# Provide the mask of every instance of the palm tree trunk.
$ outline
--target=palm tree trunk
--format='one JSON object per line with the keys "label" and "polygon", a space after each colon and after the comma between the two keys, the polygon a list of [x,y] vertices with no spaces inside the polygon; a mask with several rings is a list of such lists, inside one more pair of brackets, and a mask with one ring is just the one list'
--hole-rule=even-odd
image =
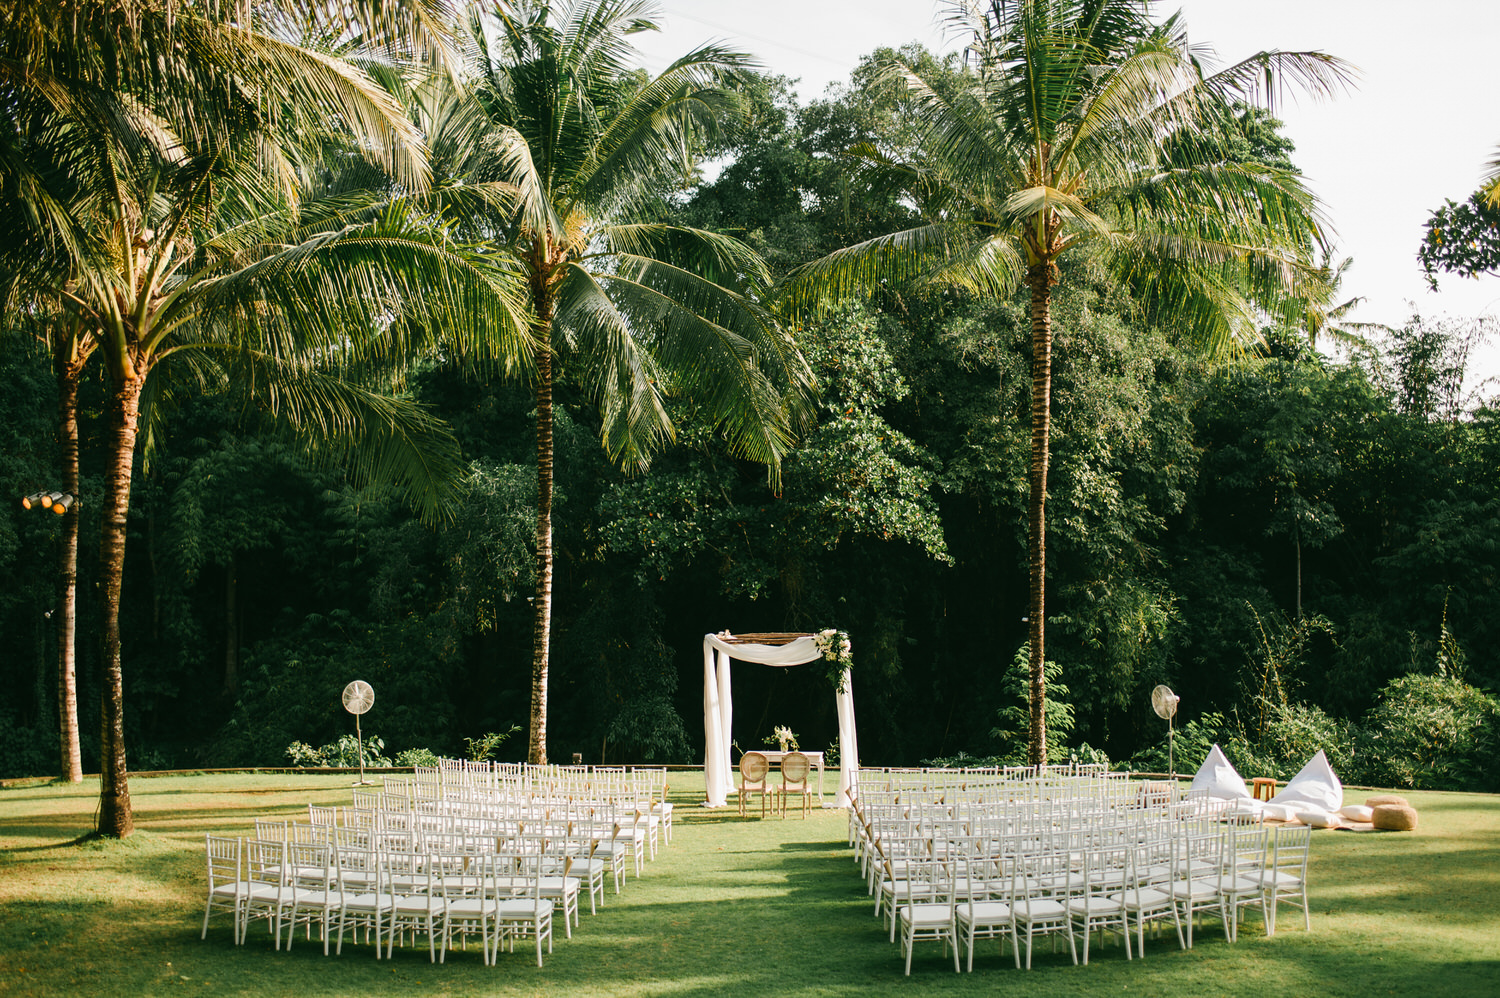
{"label": "palm tree trunk", "polygon": [[62,490],[75,498],[64,514],[63,539],[59,562],[61,585],[58,627],[58,699],[61,777],[68,782],[79,783],[83,777],[77,711],[76,654],[77,561],[79,542],[79,446],[77,412],[77,395],[82,366],[64,351],[66,343],[60,342],[54,345],[55,368],[59,391],[58,431],[63,465]]}
{"label": "palm tree trunk", "polygon": [[110,456],[106,482],[101,552],[104,604],[104,680],[101,701],[101,795],[97,830],[102,836],[125,837],[134,830],[129,793],[124,738],[121,645],[119,622],[127,521],[139,411],[139,397],[147,373],[144,363],[129,375],[116,381],[108,411]]}
{"label": "palm tree trunk", "polygon": [[550,346],[550,307],[545,296],[538,296],[538,339],[535,354],[537,369],[536,405],[537,466],[536,587],[533,605],[533,652],[528,760],[533,764],[545,764],[547,760],[546,748],[551,611],[554,556],[551,517],[554,485],[553,464],[554,455],[552,394],[553,374]]}
{"label": "palm tree trunk", "polygon": [[1052,265],[1043,263],[1031,267],[1028,272],[1032,341],[1031,450],[1030,454],[1028,511],[1029,589],[1028,621],[1030,668],[1028,759],[1033,766],[1047,763],[1045,711],[1045,627],[1046,517],[1045,513],[1050,439],[1051,348],[1050,307],[1051,290],[1057,279]]}
{"label": "palm tree trunk", "polygon": [[231,551],[226,566],[225,601],[225,623],[226,629],[222,691],[226,699],[232,698],[237,692],[238,685],[237,668],[239,643],[238,622],[237,575],[237,559]]}

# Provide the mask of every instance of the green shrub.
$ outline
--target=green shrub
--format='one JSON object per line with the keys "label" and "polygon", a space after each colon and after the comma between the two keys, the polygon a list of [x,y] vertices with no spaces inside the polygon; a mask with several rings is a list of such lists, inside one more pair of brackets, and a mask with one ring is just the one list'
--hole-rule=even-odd
{"label": "green shrub", "polygon": [[518,725],[514,725],[506,732],[489,732],[476,739],[466,737],[464,740],[467,747],[468,759],[472,761],[484,761],[492,758],[501,745],[512,735],[522,730]]}
{"label": "green shrub", "polygon": [[[1004,685],[1010,695],[1010,701],[997,712],[998,725],[991,731],[991,736],[1001,740],[1003,750],[995,757],[1007,760],[1006,765],[1025,764],[1028,758],[1030,722],[1030,683],[1029,642],[1025,642],[1019,648],[1004,676]],[[1044,662],[1046,697],[1043,705],[1047,756],[1049,761],[1058,762],[1068,757],[1067,741],[1075,725],[1074,709],[1068,701],[1069,689],[1060,682],[1062,670],[1058,663],[1049,660]]]}
{"label": "green shrub", "polygon": [[395,756],[394,764],[398,767],[423,767],[436,768],[439,763],[439,757],[428,748],[413,748],[402,751]]}
{"label": "green shrub", "polygon": [[1391,681],[1382,690],[1380,699],[1366,716],[1365,725],[1368,734],[1366,778],[1377,785],[1431,790],[1493,790],[1496,786],[1496,730],[1500,725],[1500,702],[1453,676],[1410,674]]}
{"label": "green shrub", "polygon": [[[356,768],[361,764],[359,739],[350,733],[342,736],[335,742],[316,748],[296,740],[287,747],[286,753],[295,766],[315,768]],[[384,739],[372,734],[364,739],[363,765],[370,767],[388,767],[392,765],[391,760],[383,756]]]}

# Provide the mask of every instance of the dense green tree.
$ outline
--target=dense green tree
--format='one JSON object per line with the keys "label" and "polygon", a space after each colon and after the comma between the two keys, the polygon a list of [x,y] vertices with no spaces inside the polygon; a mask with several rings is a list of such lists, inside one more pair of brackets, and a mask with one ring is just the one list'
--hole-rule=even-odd
{"label": "dense green tree", "polygon": [[[926,225],[851,246],[797,272],[787,288],[789,299],[803,303],[860,291],[883,279],[917,279],[963,286],[981,294],[1004,295],[1020,284],[1030,291],[1032,350],[1031,446],[1029,491],[1030,649],[1032,660],[1032,762],[1045,762],[1044,680],[1046,591],[1046,507],[1052,391],[1051,299],[1065,253],[1093,249],[1135,284],[1157,316],[1175,316],[1189,339],[1221,346],[1255,337],[1245,290],[1267,299],[1290,285],[1293,265],[1318,235],[1313,200],[1294,173],[1230,160],[1213,144],[1196,153],[1180,136],[1209,132],[1225,119],[1227,98],[1251,98],[1267,81],[1296,80],[1321,93],[1338,84],[1346,74],[1341,62],[1318,53],[1262,53],[1211,76],[1203,76],[1175,16],[1159,26],[1147,19],[1148,3],[1038,0],[1011,4],[952,6],[949,22],[969,36],[973,74],[960,81],[931,81],[914,67],[897,61],[891,71],[914,94],[922,136],[919,158],[906,168],[923,186],[939,193],[925,202]],[[872,149],[867,155],[883,170],[894,164]]]}
{"label": "dense green tree", "polygon": [[1430,215],[1426,223],[1426,233],[1417,255],[1430,287],[1436,290],[1438,270],[1471,278],[1487,275],[1500,275],[1500,203],[1480,191],[1461,204],[1450,200]]}
{"label": "dense green tree", "polygon": [[1461,205],[1449,200],[1429,217],[1423,242],[1418,251],[1418,259],[1432,288],[1437,289],[1437,269],[1473,278],[1483,274],[1500,274],[1500,150],[1486,166],[1480,189]]}
{"label": "dense green tree", "polygon": [[[351,232],[318,220],[305,228],[294,212],[302,171],[325,153],[329,121],[349,139],[348,150],[388,166],[410,187],[425,183],[425,160],[410,122],[370,75],[289,39],[300,23],[310,37],[346,34],[363,4],[333,10],[292,4],[269,6],[243,24],[238,9],[143,2],[83,4],[65,23],[30,4],[6,5],[0,60],[29,70],[7,78],[8,139],[0,152],[7,200],[4,215],[26,223],[5,259],[4,286],[22,299],[62,313],[88,336],[113,386],[108,409],[112,455],[104,494],[103,565],[105,672],[100,833],[122,836],[132,831],[125,762],[119,616],[128,509],[142,391],[156,364],[171,356],[238,354],[256,378],[282,383],[274,404],[282,413],[318,424],[335,446],[349,444],[356,410],[384,423],[390,449],[360,457],[370,469],[396,458],[415,479],[432,481],[441,466],[409,446],[420,425],[374,397],[316,372],[353,331],[384,331],[409,303],[412,278],[434,276],[447,249],[441,229],[416,236],[399,213]],[[466,317],[507,313],[495,277],[448,267],[447,322],[461,330]],[[396,13],[371,4],[370,30],[395,28],[423,42],[433,38],[427,5]]]}

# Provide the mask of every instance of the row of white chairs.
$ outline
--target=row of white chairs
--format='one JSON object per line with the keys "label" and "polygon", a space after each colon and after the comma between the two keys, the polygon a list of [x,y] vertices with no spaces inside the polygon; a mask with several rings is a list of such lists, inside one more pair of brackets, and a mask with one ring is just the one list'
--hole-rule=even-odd
{"label": "row of white chairs", "polygon": [[416,767],[412,777],[387,777],[386,788],[424,799],[451,797],[456,793],[488,791],[505,799],[540,797],[555,799],[620,799],[633,801],[651,823],[660,825],[663,839],[671,843],[673,808],[667,798],[667,769],[659,767],[529,765],[440,759],[437,767]]}
{"label": "row of white chairs", "polygon": [[[975,939],[996,935],[1011,939],[1018,967],[1023,936],[1029,969],[1034,935],[1065,934],[1077,962],[1076,935],[1082,933],[1085,964],[1092,932],[1112,930],[1126,937],[1127,957],[1131,956],[1129,922],[1134,918],[1138,949],[1144,950],[1144,924],[1172,919],[1183,948],[1191,947],[1194,921],[1206,914],[1218,914],[1230,943],[1246,910],[1260,909],[1268,935],[1274,933],[1277,906],[1286,902],[1301,908],[1310,930],[1306,886],[1309,828],[1290,826],[1267,833],[1263,825],[1228,822],[1198,801],[1160,802],[1155,798],[1068,793],[994,804],[963,800],[947,805],[924,799],[900,804],[901,794],[882,790],[855,800],[856,852],[876,901],[876,914],[888,920],[893,941],[899,928],[908,974],[914,942],[936,938],[953,947],[956,970],[961,942],[968,948],[971,969]],[[1110,804],[1109,799],[1132,801],[1126,806]]]}
{"label": "row of white chairs", "polygon": [[[257,839],[368,849],[383,853],[482,856],[517,853],[532,842],[539,843],[546,873],[557,873],[566,864],[570,865],[573,877],[580,881],[588,895],[591,915],[603,906],[606,874],[613,870],[617,895],[626,865],[623,846],[614,846],[606,839],[597,838],[592,830],[533,829],[494,834],[470,830],[461,832],[421,830],[364,829],[259,818],[255,820]],[[567,931],[578,924],[576,901],[568,906],[573,917]]]}
{"label": "row of white chairs", "polygon": [[426,936],[431,961],[444,961],[456,935],[462,947],[471,935],[480,938],[485,964],[495,964],[501,946],[527,937],[534,940],[538,966],[542,966],[542,943],[552,953],[553,912],[561,902],[566,920],[576,911],[578,883],[566,861],[559,873],[548,873],[539,841],[516,850],[486,855],[388,852],[374,849],[280,840],[234,838],[209,834],[205,838],[209,883],[202,933],[203,938],[215,913],[232,916],[235,944],[244,944],[250,925],[263,920],[280,950],[284,931],[288,950],[301,926],[310,940],[315,927],[326,956],[336,936],[335,953],[341,954],[346,932],[374,943],[375,956],[390,958],[397,940]]}

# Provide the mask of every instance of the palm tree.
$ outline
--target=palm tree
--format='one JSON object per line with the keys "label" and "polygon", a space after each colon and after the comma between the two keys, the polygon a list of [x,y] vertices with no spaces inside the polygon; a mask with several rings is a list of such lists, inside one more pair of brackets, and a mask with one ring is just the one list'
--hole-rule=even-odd
{"label": "palm tree", "polygon": [[[395,349],[400,335],[442,325],[459,340],[488,337],[494,316],[518,331],[509,275],[456,252],[445,231],[396,208],[374,221],[339,228],[322,218],[298,220],[298,199],[333,130],[345,140],[346,155],[363,156],[393,172],[407,189],[421,189],[427,176],[422,145],[399,105],[364,72],[294,41],[293,29],[316,30],[348,41],[361,7],[375,11],[364,26],[391,27],[384,3],[303,7],[293,2],[187,7],[164,0],[84,0],[65,22],[23,0],[3,0],[0,63],[8,121],[0,146],[5,218],[25,217],[22,236],[2,258],[4,285],[15,299],[57,308],[82,329],[113,383],[107,410],[110,458],[103,505],[104,693],[101,699],[101,835],[122,836],[133,830],[125,765],[119,612],[130,487],[143,387],[158,365],[171,358],[211,373],[231,370],[267,391],[271,408],[349,452],[364,417],[389,447],[356,451],[363,471],[402,474],[418,490],[443,476],[458,455],[421,452],[434,421],[337,377],[337,369],[368,353]],[[422,40],[438,3],[410,4],[393,20]],[[512,357],[524,356],[524,338],[514,335],[499,346]],[[420,301],[427,324],[400,321]]]}
{"label": "palm tree", "polygon": [[888,73],[913,100],[920,131],[918,161],[904,164],[877,149],[856,150],[884,173],[901,166],[921,190],[926,224],[840,250],[789,275],[781,292],[796,308],[862,291],[883,280],[917,280],[963,287],[981,295],[1004,296],[1023,285],[1029,290],[1032,355],[1028,538],[1029,560],[1030,760],[1046,762],[1044,709],[1046,517],[1052,375],[1051,297],[1066,257],[1093,252],[1131,285],[1159,319],[1171,318],[1188,338],[1220,350],[1257,336],[1253,299],[1268,303],[1298,283],[1299,262],[1321,235],[1314,200],[1295,175],[1263,164],[1227,161],[1215,146],[1185,138],[1208,135],[1230,118],[1231,102],[1266,96],[1266,87],[1289,81],[1323,94],[1346,80],[1346,66],[1321,53],[1265,52],[1206,76],[1176,17],[1155,25],[1144,0],[996,0],[952,4],[951,27],[971,38],[966,54],[972,70],[952,85],[931,81],[909,65],[894,63]]}
{"label": "palm tree", "polygon": [[767,277],[757,255],[733,239],[656,222],[664,214],[663,192],[690,172],[698,138],[738,105],[729,87],[744,58],[712,45],[684,55],[654,79],[629,68],[628,33],[655,27],[659,9],[649,0],[523,0],[503,3],[471,23],[478,59],[474,90],[485,133],[457,125],[453,103],[443,105],[442,125],[423,128],[476,143],[469,153],[451,156],[477,179],[498,182],[515,191],[515,208],[483,217],[484,231],[524,276],[531,311],[537,462],[536,553],[529,759],[545,763],[553,568],[553,394],[563,363],[599,404],[603,445],[612,460],[639,471],[674,432],[664,402],[669,390],[693,394],[741,455],[775,469],[805,411],[809,371],[788,338],[751,296]]}

